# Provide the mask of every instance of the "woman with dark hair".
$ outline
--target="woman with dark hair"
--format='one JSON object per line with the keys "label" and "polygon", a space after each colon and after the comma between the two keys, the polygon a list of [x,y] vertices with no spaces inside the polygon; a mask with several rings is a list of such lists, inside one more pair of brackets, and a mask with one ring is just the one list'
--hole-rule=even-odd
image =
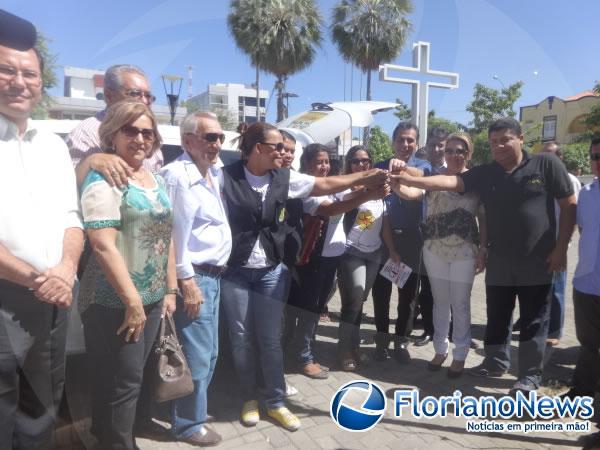
{"label": "woman with dark hair", "polygon": [[288,271],[283,263],[284,243],[287,231],[285,202],[289,198],[303,198],[313,195],[325,195],[342,191],[352,186],[365,184],[380,186],[387,182],[387,172],[376,169],[347,176],[327,177],[315,177],[282,168],[283,137],[273,125],[259,122],[252,125],[242,134],[239,145],[244,159],[224,168],[223,196],[226,202],[233,241],[232,250],[222,282],[222,301],[231,341],[233,360],[243,392],[244,400],[240,421],[247,426],[255,425],[259,422],[257,372],[260,367],[264,382],[267,413],[288,430],[298,430],[301,421],[284,406],[285,383],[283,373],[283,360],[280,341],[282,318],[285,302]]}
{"label": "woman with dark hair", "polygon": [[[311,378],[322,379],[328,378],[328,369],[315,361],[312,345],[320,313],[325,307],[334,286],[335,276],[340,258],[345,249],[346,237],[343,227],[343,217],[344,213],[373,198],[381,198],[384,192],[384,188],[350,194],[349,190],[333,195],[306,198],[302,200],[306,227],[310,221],[316,221],[321,225],[320,232],[312,242],[304,241],[304,247],[309,246],[308,262],[301,261],[302,265],[297,265],[296,269],[298,277],[293,279],[289,300],[287,325],[291,327],[288,331],[293,334],[290,349],[300,366],[301,373]],[[330,170],[329,149],[322,144],[309,144],[303,151],[301,159],[300,172],[317,177],[327,177]]]}
{"label": "woman with dark hair", "polygon": [[[383,191],[372,197],[350,213],[346,214],[344,226],[347,235],[345,252],[341,259],[338,274],[338,281],[342,305],[339,332],[338,350],[342,371],[354,371],[360,362],[365,363],[368,359],[359,352],[360,337],[359,337],[363,303],[367,298],[380,266],[382,243],[385,243],[391,258],[396,262],[400,259],[394,247],[391,227],[388,221],[383,198],[390,191]],[[372,166],[372,158],[370,153],[362,144],[350,148],[345,158],[345,174],[359,174],[370,170]],[[363,186],[355,186],[354,191],[366,191],[368,196],[371,188]]]}
{"label": "woman with dark hair", "polygon": [[102,175],[94,170],[89,171],[81,188],[81,207],[86,231],[93,253],[82,278],[78,305],[82,316],[87,353],[94,366],[91,371],[92,399],[92,431],[103,449],[137,449],[132,431],[145,363],[156,338],[161,316],[175,310],[175,296],[178,291],[175,269],[174,249],[171,240],[172,210],[163,179],[145,169],[143,163],[159,149],[161,141],[154,115],[147,106],[140,102],[122,101],[110,106],[98,131],[104,150],[122,158],[132,169],[128,185],[121,189],[111,186]]}
{"label": "woman with dark hair", "polygon": [[[446,191],[431,191],[426,193],[421,189],[395,183],[394,190],[402,199],[413,200],[425,198],[427,207],[423,233],[424,240],[423,259],[429,278],[434,299],[433,311],[434,333],[433,342],[435,354],[428,366],[429,371],[438,371],[448,356],[449,346],[448,334],[452,318],[453,361],[447,372],[448,378],[457,378],[462,374],[471,343],[471,330],[470,299],[474,276],[484,270],[487,256],[487,235],[484,216],[479,196],[473,193],[462,194]],[[467,171],[467,163],[471,159],[473,146],[468,133],[453,133],[448,137],[445,149],[445,158],[447,166],[444,171],[444,175],[456,175]]]}

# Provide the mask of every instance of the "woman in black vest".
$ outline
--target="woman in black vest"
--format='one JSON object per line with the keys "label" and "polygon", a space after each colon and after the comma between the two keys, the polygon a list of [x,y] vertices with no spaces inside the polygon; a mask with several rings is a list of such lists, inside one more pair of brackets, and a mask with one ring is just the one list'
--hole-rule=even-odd
{"label": "woman in black vest", "polygon": [[287,268],[282,263],[284,252],[286,210],[285,203],[288,198],[303,198],[313,195],[324,195],[342,191],[356,185],[380,186],[387,183],[387,172],[377,169],[352,175],[318,178],[281,168],[282,161],[283,139],[279,131],[270,124],[254,123],[240,137],[241,160],[224,168],[224,193],[232,235],[232,251],[222,283],[222,302],[232,345],[233,360],[243,392],[244,402],[241,414],[241,422],[247,426],[256,425],[259,420],[257,378],[257,370],[261,370],[264,381],[267,413],[289,431],[300,428],[300,421],[284,405],[285,385],[280,337],[288,274]]}

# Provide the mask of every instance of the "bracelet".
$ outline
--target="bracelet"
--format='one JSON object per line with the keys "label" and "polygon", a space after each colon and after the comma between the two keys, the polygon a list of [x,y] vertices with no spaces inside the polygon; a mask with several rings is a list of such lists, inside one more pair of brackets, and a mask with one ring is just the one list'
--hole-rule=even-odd
{"label": "bracelet", "polygon": [[179,295],[180,292],[178,288],[176,287],[172,288],[167,288],[166,291],[166,295],[173,294]]}

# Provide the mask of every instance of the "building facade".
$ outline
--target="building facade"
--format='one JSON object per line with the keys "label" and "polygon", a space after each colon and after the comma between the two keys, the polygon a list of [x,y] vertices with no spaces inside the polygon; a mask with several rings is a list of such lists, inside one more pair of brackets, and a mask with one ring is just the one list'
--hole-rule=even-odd
{"label": "building facade", "polygon": [[[187,103],[190,109],[196,109],[214,112],[220,116],[226,115],[229,121],[252,124],[257,121],[256,89],[254,87],[241,84],[229,83],[218,83],[216,84],[209,84],[206,91],[187,100]],[[260,105],[259,106],[261,121],[265,121],[266,107],[266,103],[269,95],[267,90],[259,90]]]}
{"label": "building facade", "polygon": [[542,143],[549,141],[555,141],[561,144],[569,144],[575,141],[578,136],[591,128],[584,123],[593,106],[600,104],[600,96],[591,90],[582,92],[576,95],[563,99],[554,96],[550,96],[535,105],[524,106],[520,108],[520,120],[529,139],[540,137]]}
{"label": "building facade", "polygon": [[[64,70],[64,96],[51,96],[51,103],[48,109],[50,119],[71,120],[82,120],[92,116],[106,107],[103,94],[104,82],[104,71],[91,69],[71,67],[66,66]],[[168,105],[160,105],[155,103],[151,106],[160,124],[170,124],[170,111]],[[175,118],[176,124],[184,118],[187,112],[186,107],[177,107]],[[155,91],[155,96],[160,97]]]}

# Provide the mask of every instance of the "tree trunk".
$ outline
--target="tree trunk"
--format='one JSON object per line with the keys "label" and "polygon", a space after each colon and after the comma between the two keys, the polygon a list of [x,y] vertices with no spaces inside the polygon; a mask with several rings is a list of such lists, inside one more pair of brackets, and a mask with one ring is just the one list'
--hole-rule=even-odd
{"label": "tree trunk", "polygon": [[[366,99],[367,101],[371,101],[371,70],[367,70],[367,74],[366,95]],[[363,129],[363,145],[368,148],[370,129],[369,125]]]}
{"label": "tree trunk", "polygon": [[277,80],[277,121],[278,123],[284,120],[284,108],[285,110],[283,94],[285,90],[285,75],[278,75]]}
{"label": "tree trunk", "polygon": [[257,63],[256,68],[256,75],[255,79],[256,91],[256,116],[257,122],[260,122],[261,117],[260,108],[260,97],[259,76],[259,66]]}

